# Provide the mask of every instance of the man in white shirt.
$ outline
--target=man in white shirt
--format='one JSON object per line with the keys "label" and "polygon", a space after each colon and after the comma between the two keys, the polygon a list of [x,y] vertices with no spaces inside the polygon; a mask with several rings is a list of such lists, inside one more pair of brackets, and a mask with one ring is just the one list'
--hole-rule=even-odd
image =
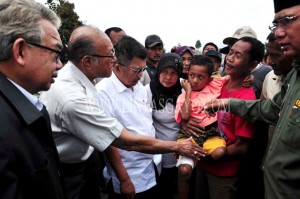
{"label": "man in white shirt", "polygon": [[[263,83],[261,96],[260,98],[264,100],[267,99],[273,99],[274,96],[281,91],[282,83],[283,85],[284,80],[289,72],[292,70],[292,66],[293,58],[285,56],[282,50],[280,45],[277,43],[276,39],[275,34],[271,32],[267,38],[268,39],[268,43],[266,45],[266,50],[269,55],[270,59],[270,66],[271,66],[273,70],[268,73],[265,78]],[[269,125],[268,136],[269,144],[271,140],[273,136],[274,131],[275,127],[274,125]]]}
{"label": "man in white shirt", "polygon": [[270,58],[270,66],[272,67],[273,71],[269,72],[266,76],[262,87],[261,99],[272,99],[281,89],[282,84],[287,74],[291,71],[293,58],[284,56],[283,52],[280,45],[276,42],[276,38],[274,34],[275,33],[270,33],[268,37],[267,36],[268,42],[266,45],[266,51]]}
{"label": "man in white shirt", "polygon": [[111,75],[113,66],[116,61],[112,44],[110,40],[106,34],[95,27],[87,26],[82,26],[73,31],[68,45],[69,57],[69,61],[60,72],[56,81],[48,92],[42,93],[41,98],[42,102],[46,105],[50,115],[51,123],[53,134],[60,158],[65,175],[65,180],[67,196],[69,198],[75,197],[79,198],[80,192],[83,182],[83,171],[86,161],[92,153],[94,148],[99,151],[103,151],[111,144],[122,149],[139,151],[151,153],[178,152],[195,158],[205,154],[202,149],[188,142],[183,143],[165,142],[144,136],[137,136],[130,133],[114,118],[110,117],[105,114],[95,98],[96,90],[93,84],[93,80],[98,77],[108,77]]}
{"label": "man in white shirt", "polygon": [[[117,61],[114,67],[112,76],[104,79],[96,85],[97,91],[97,96],[104,111],[107,115],[114,117],[125,127],[132,133],[136,135],[144,135],[155,138],[155,131],[152,118],[152,111],[150,103],[147,99],[147,93],[144,87],[139,81],[143,74],[146,68],[146,60],[147,52],[143,45],[130,36],[123,36],[115,45]],[[105,152],[108,159],[106,172],[111,175],[112,179],[113,191],[109,191],[109,197],[114,198],[122,198],[122,193],[137,198],[151,198],[155,197],[156,189],[155,165],[153,163],[153,155],[131,151],[127,151],[110,146]]]}

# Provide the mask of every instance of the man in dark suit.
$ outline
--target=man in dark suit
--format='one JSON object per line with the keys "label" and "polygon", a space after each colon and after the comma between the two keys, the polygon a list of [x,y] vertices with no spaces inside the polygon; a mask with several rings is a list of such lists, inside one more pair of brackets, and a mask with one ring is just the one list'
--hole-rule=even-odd
{"label": "man in dark suit", "polygon": [[0,199],[22,198],[27,199],[39,198],[48,199],[60,199],[65,197],[60,175],[58,154],[51,133],[51,129],[48,114],[44,106],[33,94],[43,90],[48,90],[56,75],[56,71],[62,67],[60,60],[61,40],[57,30],[60,24],[60,20],[55,13],[50,10],[39,3],[29,0],[18,1],[14,0],[0,0],[0,72],[0,124]]}

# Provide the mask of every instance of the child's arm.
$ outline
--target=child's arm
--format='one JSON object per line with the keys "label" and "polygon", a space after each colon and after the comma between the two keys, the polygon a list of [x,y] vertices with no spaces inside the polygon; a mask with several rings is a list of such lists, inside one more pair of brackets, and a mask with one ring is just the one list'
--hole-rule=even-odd
{"label": "child's arm", "polygon": [[190,116],[190,101],[191,91],[192,91],[190,83],[189,84],[188,80],[183,80],[181,83],[183,88],[185,91],[185,100],[180,110],[180,113],[182,120],[188,120]]}

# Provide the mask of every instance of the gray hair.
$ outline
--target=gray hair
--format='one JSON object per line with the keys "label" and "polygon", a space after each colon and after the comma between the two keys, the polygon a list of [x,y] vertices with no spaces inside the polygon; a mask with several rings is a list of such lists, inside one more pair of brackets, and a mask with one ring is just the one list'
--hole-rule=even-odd
{"label": "gray hair", "polygon": [[59,17],[51,10],[43,5],[33,0],[0,0],[0,60],[6,60],[10,58],[11,54],[11,49],[13,44],[16,39],[21,38],[25,39],[27,41],[39,43],[42,41],[44,34],[42,30],[40,25],[40,21],[44,19],[50,21],[57,29],[61,26],[61,21]]}

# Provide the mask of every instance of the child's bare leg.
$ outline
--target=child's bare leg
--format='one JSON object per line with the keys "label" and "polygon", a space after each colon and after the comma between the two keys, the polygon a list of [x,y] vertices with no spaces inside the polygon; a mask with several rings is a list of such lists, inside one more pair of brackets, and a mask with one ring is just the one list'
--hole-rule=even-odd
{"label": "child's bare leg", "polygon": [[189,185],[192,173],[192,166],[188,164],[183,164],[178,167],[178,199],[188,199],[189,191]]}
{"label": "child's bare leg", "polygon": [[220,159],[222,157],[226,154],[226,147],[220,147],[216,148],[211,154],[211,157],[216,160]]}

